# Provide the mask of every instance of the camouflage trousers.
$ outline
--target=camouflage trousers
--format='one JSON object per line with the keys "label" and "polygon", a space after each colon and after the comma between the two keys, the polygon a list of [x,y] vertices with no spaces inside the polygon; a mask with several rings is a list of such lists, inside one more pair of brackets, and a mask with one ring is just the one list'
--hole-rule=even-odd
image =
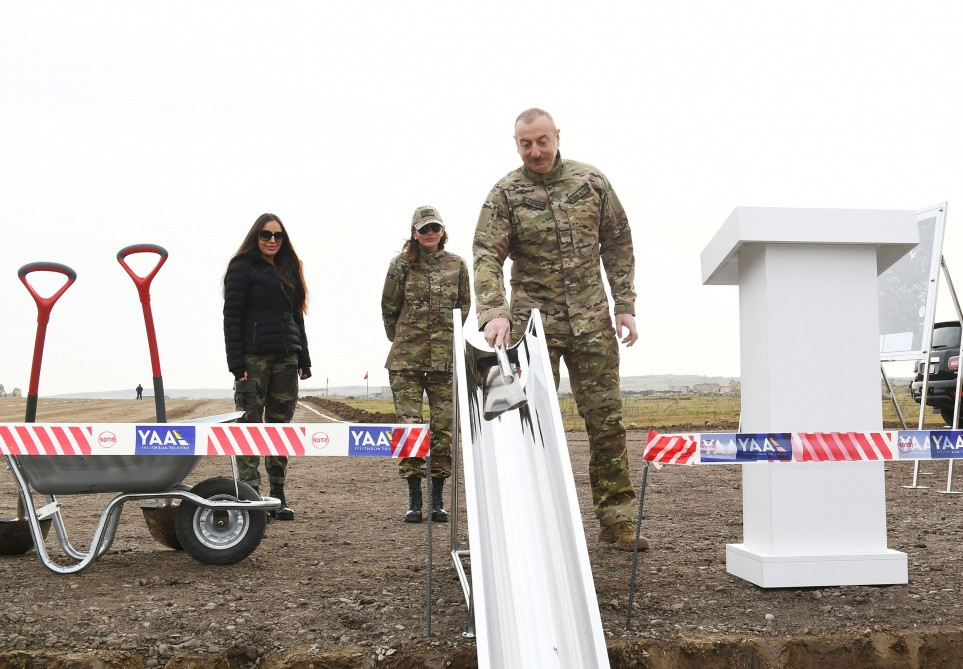
{"label": "camouflage trousers", "polygon": [[547,336],[547,344],[556,387],[560,384],[559,361],[564,359],[568,372],[572,390],[579,414],[584,420],[590,447],[589,471],[595,512],[602,526],[624,521],[635,522],[634,512],[636,496],[629,473],[625,430],[622,421],[622,401],[619,377],[619,349],[614,327],[580,336]]}
{"label": "camouflage trousers", "polygon": [[[403,423],[423,423],[423,397],[427,393],[430,416],[430,445],[431,477],[436,478],[447,478],[451,476],[452,464],[451,450],[453,417],[452,372],[416,371],[403,370],[395,371],[389,370],[389,378],[397,419]],[[421,458],[402,458],[399,463],[400,474],[402,478],[425,476],[425,460]]]}
{"label": "camouflage trousers", "polygon": [[[245,355],[245,364],[248,380],[235,382],[235,398],[236,410],[246,412],[237,422],[252,423],[288,423],[293,417],[298,396],[298,357],[296,353],[272,353],[259,355]],[[260,456],[236,456],[239,479],[253,486],[259,486],[261,477],[258,468]],[[264,464],[270,483],[283,484],[285,480],[288,456],[264,456]]]}

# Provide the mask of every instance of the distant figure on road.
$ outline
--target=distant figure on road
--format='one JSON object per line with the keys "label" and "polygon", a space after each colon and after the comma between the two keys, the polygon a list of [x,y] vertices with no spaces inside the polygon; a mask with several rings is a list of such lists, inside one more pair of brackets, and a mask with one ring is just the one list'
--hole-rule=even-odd
{"label": "distant figure on road", "polygon": [[[300,381],[311,377],[310,360],[304,322],[307,300],[307,292],[301,262],[280,219],[273,214],[265,213],[258,217],[229,263],[224,279],[223,325],[228,367],[235,380],[235,401],[237,410],[246,412],[239,422],[252,423],[288,423],[294,418]],[[286,503],[284,488],[288,458],[284,456],[264,456],[264,462],[270,485],[270,495],[281,500],[281,508],[271,514],[279,520],[294,520],[294,512]],[[259,492],[260,476],[258,469],[260,455],[236,457],[240,479]]]}
{"label": "distant figure on road", "polygon": [[143,392],[143,388],[141,384],[138,384],[138,385],[135,390],[136,390],[136,399],[138,400],[142,400],[143,398],[142,394]]}
{"label": "distant figure on road", "polygon": [[[381,299],[382,316],[387,337],[392,343],[386,363],[397,419],[404,423],[423,423],[423,396],[427,394],[430,413],[431,485],[431,518],[433,522],[447,522],[449,517],[442,504],[444,480],[452,475],[451,447],[453,419],[452,369],[454,344],[452,315],[455,308],[460,309],[463,323],[467,316],[471,301],[469,273],[465,260],[445,250],[448,237],[443,221],[435,207],[423,206],[416,209],[412,219],[409,234],[400,254],[390,262]],[[424,458],[401,458],[399,465],[401,477],[408,481],[409,503],[403,522],[417,523],[422,521],[422,480],[426,475]]]}

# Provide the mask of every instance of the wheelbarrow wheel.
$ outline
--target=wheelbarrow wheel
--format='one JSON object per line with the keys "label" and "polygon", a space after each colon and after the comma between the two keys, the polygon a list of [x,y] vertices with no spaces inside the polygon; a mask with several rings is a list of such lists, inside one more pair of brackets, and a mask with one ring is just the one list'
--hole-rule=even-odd
{"label": "wheelbarrow wheel", "polygon": [[[249,556],[259,545],[264,535],[267,520],[265,511],[227,510],[204,508],[184,499],[179,506],[175,522],[177,538],[185,551],[194,558],[204,563],[223,565],[233,564]],[[193,487],[190,492],[209,500],[238,500],[256,501],[260,499],[259,493],[246,484],[238,482],[235,493],[235,480],[221,477],[206,480]]]}

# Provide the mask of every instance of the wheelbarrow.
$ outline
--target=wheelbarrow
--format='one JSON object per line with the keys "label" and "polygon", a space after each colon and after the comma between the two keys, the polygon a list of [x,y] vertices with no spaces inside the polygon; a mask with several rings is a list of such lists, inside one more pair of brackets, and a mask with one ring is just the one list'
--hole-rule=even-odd
{"label": "wheelbarrow", "polygon": [[[208,564],[233,564],[250,555],[262,541],[268,511],[280,508],[280,501],[271,497],[262,498],[249,486],[233,478],[211,478],[192,487],[181,483],[200,461],[201,456],[8,456],[7,461],[19,488],[34,545],[44,566],[55,573],[75,573],[83,570],[108,551],[114,539],[124,505],[128,501],[163,498],[180,500],[175,519],[176,535],[183,549],[195,559]],[[87,552],[78,551],[70,544],[56,495],[76,495],[93,493],[116,493],[101,516]],[[35,414],[43,338],[50,310],[66,286],[51,298],[41,298],[26,279],[29,273],[42,270],[62,272],[75,277],[73,270],[53,263],[32,263],[21,268],[20,277],[36,301],[41,315],[34,355],[27,412]],[[40,520],[51,519],[62,550],[75,563],[67,565],[56,564],[47,551]],[[38,510],[33,503],[32,490],[44,495],[47,503]],[[237,414],[211,417],[209,421],[222,422],[236,418]]]}

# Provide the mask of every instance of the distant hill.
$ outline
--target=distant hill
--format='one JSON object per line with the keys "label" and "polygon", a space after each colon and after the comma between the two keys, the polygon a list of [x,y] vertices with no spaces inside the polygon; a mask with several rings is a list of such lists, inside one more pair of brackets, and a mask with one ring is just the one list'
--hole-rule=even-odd
{"label": "distant hill", "polygon": [[[229,388],[203,389],[165,389],[164,395],[171,399],[233,399],[233,390]],[[136,393],[131,389],[108,391],[95,391],[55,395],[50,397],[63,398],[106,399],[135,399]],[[144,400],[154,400],[153,389],[145,388],[143,394]]]}
{"label": "distant hill", "polygon": [[[667,375],[632,376],[622,377],[621,381],[623,392],[635,392],[657,390],[674,390],[703,383],[717,383],[726,387],[734,377],[723,377],[692,375]],[[233,390],[229,387],[222,388],[165,389],[165,395],[172,399],[233,399]],[[373,397],[381,396],[390,397],[390,390],[387,386],[373,385],[367,388],[362,385],[332,387],[327,390],[333,397],[364,397],[368,394]],[[85,392],[56,395],[61,398],[119,399],[132,399],[135,393],[131,388],[122,390]],[[324,395],[326,388],[301,384],[300,395]],[[571,393],[568,377],[562,377],[560,384],[560,393]],[[152,389],[144,388],[144,399],[153,398]]]}
{"label": "distant hill", "polygon": [[[726,389],[732,380],[739,381],[739,377],[664,374],[666,375],[625,376],[620,379],[623,393],[638,393],[646,391],[678,391],[682,389],[690,389],[698,384],[715,383]],[[171,399],[209,399],[220,400],[233,398],[233,391],[230,387],[221,388],[165,389],[165,395]],[[386,386],[374,385],[367,388],[363,385],[332,387],[327,389],[331,397],[349,397],[362,398],[366,396],[391,399],[390,389]],[[109,391],[97,391],[56,395],[52,397],[65,398],[116,399],[133,399],[134,391],[130,389]],[[301,385],[300,392],[301,396],[312,395],[323,396],[327,390],[323,387]],[[571,392],[569,378],[562,377],[559,390],[565,395]],[[894,386],[908,385],[911,379],[889,378]],[[144,400],[153,399],[152,389],[144,389]]]}
{"label": "distant hill", "polygon": [[[683,387],[688,388],[701,384],[714,383],[727,388],[732,380],[738,381],[739,377],[730,377],[695,375],[680,375],[666,374],[664,375],[630,376],[621,378],[621,385],[623,392],[660,391],[675,390]],[[568,392],[568,379],[563,379],[560,385],[560,391]]]}

